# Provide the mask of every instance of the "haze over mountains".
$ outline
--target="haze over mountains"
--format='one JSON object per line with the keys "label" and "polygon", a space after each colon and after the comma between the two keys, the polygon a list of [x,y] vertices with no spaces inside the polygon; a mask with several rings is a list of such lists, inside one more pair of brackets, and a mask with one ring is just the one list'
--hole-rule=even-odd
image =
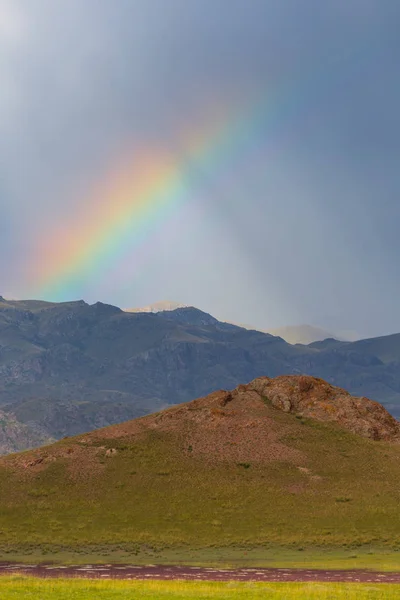
{"label": "haze over mountains", "polygon": [[[333,333],[318,327],[305,324],[288,326],[277,328],[267,329],[247,324],[235,323],[237,325],[246,329],[251,329],[281,337],[286,341],[292,344],[309,344],[316,341],[321,341],[329,338],[333,338],[343,341],[354,341],[362,337],[354,332],[345,332]],[[187,308],[190,306],[174,301],[159,301],[143,307],[124,309],[128,312],[150,312],[155,313],[165,311],[175,310],[179,308]]]}
{"label": "haze over mountains", "polygon": [[229,389],[258,377],[305,373],[323,378],[348,390],[358,396],[365,396],[383,403],[393,415],[400,416],[400,334],[349,343],[330,339],[306,346],[289,344],[281,338],[219,321],[210,315],[192,307],[154,313],[130,313],[113,306],[100,303],[89,305],[83,301],[56,303],[30,300],[24,301],[8,301],[0,298],[0,408],[8,422],[18,428],[22,423],[26,442],[17,441],[9,429],[1,450],[5,452],[18,450],[50,438],[61,438],[137,417],[172,404],[188,401],[222,388]]}

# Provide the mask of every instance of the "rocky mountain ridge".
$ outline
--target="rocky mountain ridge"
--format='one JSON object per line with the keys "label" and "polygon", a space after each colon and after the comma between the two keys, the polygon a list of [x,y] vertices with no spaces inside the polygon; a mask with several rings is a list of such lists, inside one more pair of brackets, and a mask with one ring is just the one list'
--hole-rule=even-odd
{"label": "rocky mountain ridge", "polygon": [[[322,328],[306,324],[284,326],[276,328],[266,329],[247,324],[239,323],[233,323],[229,321],[223,321],[226,323],[241,327],[245,329],[258,331],[280,337],[289,343],[306,345],[318,341],[322,341],[328,338],[334,338],[340,341],[357,341],[362,336],[350,331],[333,333]],[[173,301],[161,301],[142,307],[125,309],[126,312],[141,313],[152,312],[150,313],[169,312],[184,308],[190,308],[194,309],[194,307]]]}

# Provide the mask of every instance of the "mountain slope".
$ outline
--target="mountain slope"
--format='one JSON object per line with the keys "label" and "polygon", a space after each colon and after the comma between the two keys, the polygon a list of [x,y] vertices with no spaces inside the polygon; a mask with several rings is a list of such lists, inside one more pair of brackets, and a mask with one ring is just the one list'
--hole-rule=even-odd
{"label": "mountain slope", "polygon": [[241,327],[250,330],[257,330],[271,335],[280,337],[290,344],[297,344],[308,345],[315,342],[322,341],[328,338],[343,339],[338,336],[320,328],[308,325],[290,326],[282,327],[268,330],[264,330],[247,324],[241,324]]}
{"label": "mountain slope", "polygon": [[331,338],[342,341],[355,341],[361,338],[356,332],[352,331],[337,332],[333,333],[318,327],[307,325],[300,325],[298,326],[289,326],[268,330],[267,333],[281,337],[291,344],[302,344],[307,345],[317,341],[322,341]]}
{"label": "mountain slope", "polygon": [[334,341],[318,342],[309,346],[293,346],[278,337],[224,323],[193,307],[155,313],[127,313],[115,307],[99,303],[90,306],[82,301],[56,304],[39,301],[6,301],[0,301],[0,409],[13,414],[20,423],[35,427],[49,437],[59,438],[131,419],[192,398],[205,395],[216,389],[229,388],[263,375],[272,376],[303,373],[321,377],[358,395],[364,395],[383,402],[395,415],[400,413],[400,363],[395,360],[400,354],[400,335],[352,343]]}
{"label": "mountain slope", "polygon": [[[393,334],[391,335],[359,340],[351,344],[348,350],[353,353],[366,356],[375,356],[385,364],[395,364],[400,365],[400,334]],[[342,350],[346,351],[346,346],[341,346]]]}
{"label": "mountain slope", "polygon": [[[342,334],[334,334],[321,328],[309,325],[299,325],[289,326],[272,329],[262,329],[246,324],[235,324],[228,322],[224,322],[228,325],[241,327],[245,329],[259,331],[283,338],[287,342],[293,344],[300,344],[307,345],[316,341],[322,341],[328,338],[335,338],[339,340],[353,341],[360,338],[353,332],[345,332]],[[184,308],[198,310],[186,305],[172,301],[160,301],[141,308],[135,308],[125,309],[126,312],[132,312],[137,313],[150,312],[155,313],[168,311],[169,312]]]}
{"label": "mountain slope", "polygon": [[309,325],[300,325],[298,326],[289,326],[268,330],[270,334],[281,337],[289,343],[294,344],[300,343],[301,344],[307,345],[313,342],[324,340],[328,338],[338,338],[337,335],[317,327]]}
{"label": "mountain slope", "polygon": [[216,392],[207,397],[132,421],[62,441],[42,449],[2,458],[0,462],[0,515],[1,545],[3,549],[38,545],[86,548],[101,545],[104,554],[116,547],[161,546],[255,545],[264,544],[318,544],[332,547],[350,543],[394,546],[400,542],[400,521],[398,517],[400,464],[399,424],[376,403],[354,398],[320,380],[307,377],[284,377],[274,380],[263,378],[229,392]]}
{"label": "mountain slope", "polygon": [[3,455],[51,443],[56,440],[51,438],[46,434],[18,421],[14,415],[0,411],[0,455]]}

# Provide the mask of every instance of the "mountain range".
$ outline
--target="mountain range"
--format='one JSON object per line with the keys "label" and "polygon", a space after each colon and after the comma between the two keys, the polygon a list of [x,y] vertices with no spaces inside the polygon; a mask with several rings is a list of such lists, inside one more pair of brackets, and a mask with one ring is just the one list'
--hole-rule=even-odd
{"label": "mountain range", "polygon": [[[329,339],[307,345],[290,345],[281,338],[220,321],[196,308],[188,307],[154,313],[130,313],[100,302],[90,305],[83,301],[56,303],[31,300],[11,301],[0,298],[0,409],[8,429],[0,450],[4,453],[39,444],[44,440],[62,438],[127,420],[205,395],[217,389],[229,389],[260,376],[276,376],[284,374],[308,374],[323,378],[359,396],[366,396],[383,403],[393,415],[400,416],[400,334],[352,342]],[[12,430],[21,426],[24,438],[12,434]]]}
{"label": "mountain range", "polygon": [[[328,338],[333,338],[343,341],[354,341],[361,338],[354,332],[347,331],[345,332],[333,333],[321,328],[306,324],[302,325],[294,325],[271,329],[265,329],[248,324],[236,323],[231,323],[237,325],[246,329],[255,330],[281,337],[286,341],[292,344],[309,344],[315,341],[322,341]],[[128,312],[132,312],[136,313],[147,312],[156,313],[164,311],[172,311],[181,308],[189,308],[189,306],[175,301],[159,301],[143,307],[124,309]]]}

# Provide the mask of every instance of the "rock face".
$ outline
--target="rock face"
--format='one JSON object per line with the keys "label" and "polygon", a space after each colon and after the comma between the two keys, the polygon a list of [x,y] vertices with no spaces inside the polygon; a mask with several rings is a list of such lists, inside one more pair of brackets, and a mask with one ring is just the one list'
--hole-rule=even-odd
{"label": "rock face", "polygon": [[390,415],[382,405],[363,397],[354,397],[341,388],[330,385],[322,379],[309,376],[283,376],[273,379],[265,377],[256,379],[246,387],[250,390],[254,390],[275,408],[285,412],[315,419],[321,421],[333,421],[352,432],[371,439],[391,441],[400,439],[400,423]]}

